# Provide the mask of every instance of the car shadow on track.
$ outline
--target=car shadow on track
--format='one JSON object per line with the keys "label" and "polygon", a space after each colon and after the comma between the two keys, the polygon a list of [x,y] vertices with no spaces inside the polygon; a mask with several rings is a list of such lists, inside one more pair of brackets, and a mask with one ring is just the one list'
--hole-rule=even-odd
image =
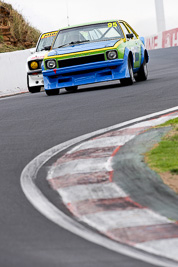
{"label": "car shadow on track", "polygon": [[104,90],[117,88],[124,87],[122,86],[121,85],[119,81],[114,83],[108,83],[110,84],[103,83],[99,83],[99,85],[93,84],[91,84],[83,86],[79,86],[78,90],[75,92],[70,92],[72,93],[65,91],[65,88],[61,89],[60,95],[71,94],[77,93],[81,93],[93,91]]}

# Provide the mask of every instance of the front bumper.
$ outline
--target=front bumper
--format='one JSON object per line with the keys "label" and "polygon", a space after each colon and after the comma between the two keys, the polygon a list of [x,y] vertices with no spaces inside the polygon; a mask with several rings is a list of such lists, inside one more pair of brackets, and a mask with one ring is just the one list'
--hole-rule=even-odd
{"label": "front bumper", "polygon": [[44,84],[42,70],[38,71],[40,70],[36,71],[30,71],[27,73],[28,77],[28,81],[29,87],[42,86],[44,86]]}
{"label": "front bumper", "polygon": [[120,79],[125,78],[130,76],[127,70],[127,60],[121,59],[116,59],[114,60],[110,60],[91,63],[69,67],[60,68],[52,70],[43,70],[44,86],[45,90],[47,90],[66,87],[73,86],[83,85],[87,84],[107,81]]}

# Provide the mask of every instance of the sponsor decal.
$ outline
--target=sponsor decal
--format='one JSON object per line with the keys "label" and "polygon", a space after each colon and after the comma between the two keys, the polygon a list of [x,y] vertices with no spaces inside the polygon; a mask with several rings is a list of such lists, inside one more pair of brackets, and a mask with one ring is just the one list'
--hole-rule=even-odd
{"label": "sponsor decal", "polygon": [[45,57],[43,56],[34,56],[36,57],[32,57],[31,60],[38,59],[43,59]]}
{"label": "sponsor decal", "polygon": [[177,28],[170,30],[159,33],[157,35],[153,35],[145,38],[146,42],[145,41],[146,47],[149,50],[161,48],[166,48],[171,47],[178,46],[178,28]]}
{"label": "sponsor decal", "polygon": [[139,60],[139,47],[132,47],[131,50],[133,54],[134,62],[140,61]]}
{"label": "sponsor decal", "polygon": [[162,48],[164,48],[178,46],[178,28],[173,29],[168,31],[163,32],[162,35]]}
{"label": "sponsor decal", "polygon": [[49,32],[42,35],[41,38],[42,39],[50,37],[52,37],[56,36],[57,32],[58,31],[53,31],[55,32]]}
{"label": "sponsor decal", "polygon": [[150,50],[154,49],[159,48],[158,43],[158,35],[154,35],[156,36],[152,36],[148,38],[146,38],[146,47],[149,51]]}

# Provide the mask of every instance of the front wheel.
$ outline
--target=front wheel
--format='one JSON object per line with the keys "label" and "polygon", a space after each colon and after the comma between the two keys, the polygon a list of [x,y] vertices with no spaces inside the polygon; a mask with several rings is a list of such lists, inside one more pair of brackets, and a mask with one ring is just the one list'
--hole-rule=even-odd
{"label": "front wheel", "polygon": [[143,81],[147,80],[148,74],[147,64],[145,58],[144,61],[140,68],[138,72],[135,76],[135,80],[138,82],[139,81]]}
{"label": "front wheel", "polygon": [[35,87],[28,87],[29,92],[32,93],[37,93],[41,91],[41,86],[37,86]]}
{"label": "front wheel", "polygon": [[128,66],[130,77],[129,78],[125,78],[120,80],[121,84],[121,85],[125,86],[132,85],[134,82],[134,78],[133,69],[130,58],[128,58]]}
{"label": "front wheel", "polygon": [[57,95],[58,95],[60,90],[58,89],[53,89],[49,90],[45,90],[45,91],[48,96]]}
{"label": "front wheel", "polygon": [[64,89],[68,92],[71,92],[72,93],[77,91],[78,87],[79,86],[70,86],[72,87],[67,87]]}

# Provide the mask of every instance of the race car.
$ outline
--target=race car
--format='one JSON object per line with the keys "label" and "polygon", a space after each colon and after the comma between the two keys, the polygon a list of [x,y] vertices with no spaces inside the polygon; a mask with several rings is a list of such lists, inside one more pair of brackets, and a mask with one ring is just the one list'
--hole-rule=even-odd
{"label": "race car", "polygon": [[139,38],[138,34],[133,29],[128,23],[122,20],[111,20],[109,21],[105,21],[67,27],[59,30],[52,45],[52,49],[45,55],[42,66],[42,70],[44,81],[44,88],[47,95],[54,95],[59,94],[60,88],[64,88],[69,92],[75,92],[80,84],[82,85],[107,81],[120,80],[120,83],[125,86],[133,84],[134,81],[143,81],[147,79],[148,73],[147,65],[149,58],[147,51],[144,44],[144,38]]}
{"label": "race car", "polygon": [[29,92],[33,93],[40,92],[41,88],[41,86],[44,86],[43,79],[42,71],[41,66],[42,61],[47,51],[45,50],[49,50],[55,37],[57,33],[57,31],[51,31],[53,32],[49,32],[41,34],[39,38],[37,43],[36,48],[32,49],[31,50],[32,55],[28,57],[27,62],[26,68],[27,72],[27,85]]}

